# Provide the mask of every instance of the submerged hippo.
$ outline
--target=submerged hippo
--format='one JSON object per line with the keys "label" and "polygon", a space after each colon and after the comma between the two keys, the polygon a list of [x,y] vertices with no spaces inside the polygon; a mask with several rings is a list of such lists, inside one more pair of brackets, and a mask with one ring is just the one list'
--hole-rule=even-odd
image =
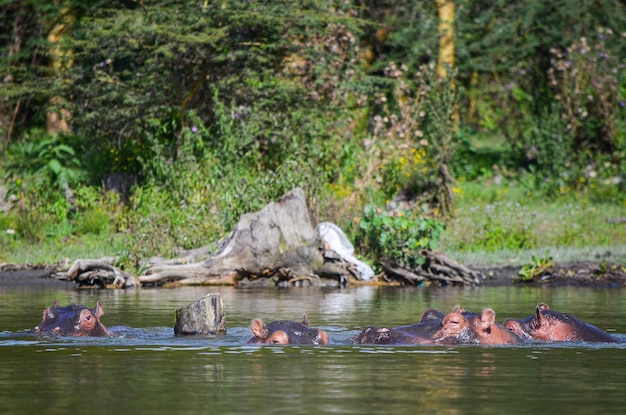
{"label": "submerged hippo", "polygon": [[328,336],[326,332],[320,329],[310,328],[306,315],[304,315],[302,323],[298,323],[290,321],[277,321],[271,322],[266,325],[259,319],[252,320],[251,329],[253,333],[253,337],[248,340],[247,344],[300,344],[323,345],[328,344]]}
{"label": "submerged hippo", "polygon": [[60,307],[56,299],[52,306],[43,310],[41,323],[33,329],[33,333],[44,334],[51,334],[65,336],[103,336],[108,335],[108,330],[100,321],[100,317],[104,314],[103,307],[99,301],[93,309],[80,305],[71,305]]}
{"label": "submerged hippo", "polygon": [[[353,343],[364,344],[391,344],[395,345],[426,344],[444,344],[448,345],[461,344],[478,344],[479,340],[469,321],[460,313],[446,315],[434,309],[427,309],[422,316],[417,324],[392,328],[380,327],[368,327],[353,339]],[[457,314],[461,318],[457,320]]]}
{"label": "submerged hippo", "polygon": [[455,310],[446,316],[446,318],[453,320],[461,327],[470,326],[475,333],[478,339],[478,343],[486,345],[497,345],[516,344],[523,343],[524,340],[501,324],[495,321],[496,315],[495,311],[490,308],[484,308],[480,314],[465,311],[457,307]]}
{"label": "submerged hippo", "polygon": [[543,303],[538,305],[534,314],[522,320],[509,319],[504,322],[505,327],[520,337],[528,339],[547,341],[575,341],[598,342],[619,342],[619,340],[602,330],[588,323],[582,321],[568,314],[557,312],[549,309],[548,305]]}
{"label": "submerged hippo", "polygon": [[353,343],[362,344],[386,344],[399,345],[422,344],[434,344],[436,341],[436,334],[441,328],[441,321],[445,315],[437,310],[431,309],[427,309],[422,315],[418,323],[416,324],[392,328],[371,326],[366,328],[360,333],[352,339]]}

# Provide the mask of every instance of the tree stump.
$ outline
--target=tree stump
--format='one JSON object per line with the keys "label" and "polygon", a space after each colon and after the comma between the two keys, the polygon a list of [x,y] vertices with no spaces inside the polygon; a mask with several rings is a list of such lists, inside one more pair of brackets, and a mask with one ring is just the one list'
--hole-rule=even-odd
{"label": "tree stump", "polygon": [[175,320],[174,331],[176,335],[205,335],[226,334],[226,320],[222,297],[217,293],[211,293],[200,299],[185,307],[175,309]]}
{"label": "tree stump", "polygon": [[158,262],[147,268],[146,273],[138,278],[142,284],[161,284],[175,281],[180,284],[239,285],[344,285],[363,278],[354,265],[329,252],[312,225],[303,189],[296,188],[287,193],[277,202],[268,203],[262,210],[242,215],[236,227],[219,246],[216,253],[203,261],[195,263],[177,264],[176,261]]}

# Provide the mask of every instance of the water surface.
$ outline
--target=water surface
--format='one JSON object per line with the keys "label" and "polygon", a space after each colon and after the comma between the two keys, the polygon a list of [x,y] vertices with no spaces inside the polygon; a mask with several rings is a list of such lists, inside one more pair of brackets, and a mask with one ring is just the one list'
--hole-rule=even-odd
{"label": "water surface", "polygon": [[[626,407],[626,346],[619,344],[535,344],[512,347],[458,346],[381,346],[351,345],[350,338],[369,325],[397,326],[415,323],[424,309],[431,307],[447,311],[458,305],[473,312],[492,306],[500,320],[530,316],[538,302],[547,302],[556,311],[569,312],[626,340],[626,298],[621,288],[603,288],[541,287],[389,288],[363,287],[343,289],[306,288],[274,289],[197,288],[122,290],[112,291],[41,287],[0,287],[0,396],[3,414],[45,413],[50,414],[184,414],[213,413],[226,414],[365,413],[498,414],[559,413],[623,413]],[[43,310],[56,299],[62,304],[78,303],[93,307],[99,299],[106,310],[102,320],[107,327],[121,325],[134,328],[122,338],[43,338],[25,334],[24,330],[36,326]],[[329,331],[329,346],[255,346],[244,344],[251,335],[248,325],[253,318],[300,320],[305,312],[311,325]],[[225,336],[176,337],[173,333],[174,309],[199,299],[210,292],[220,292],[226,308],[228,331]]]}

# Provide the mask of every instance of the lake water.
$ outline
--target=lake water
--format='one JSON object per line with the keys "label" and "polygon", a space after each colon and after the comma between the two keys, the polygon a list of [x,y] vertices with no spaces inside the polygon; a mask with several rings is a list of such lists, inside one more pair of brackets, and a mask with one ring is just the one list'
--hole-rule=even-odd
{"label": "lake water", "polygon": [[[76,290],[70,287],[0,286],[0,414],[252,414],[535,414],[622,414],[626,409],[626,344],[535,344],[512,347],[460,346],[456,347],[436,346],[404,347],[351,345],[350,338],[369,325],[397,326],[415,323],[427,307],[449,312],[456,304],[474,312],[492,306],[500,322],[507,318],[524,318],[532,313],[537,303],[547,302],[553,310],[571,313],[626,340],[626,298],[624,289],[559,287],[397,288],[362,287],[342,289],[306,288],[278,289],[237,289],[229,287],[192,287],[171,289],[105,290]],[[92,307],[100,300],[106,312],[101,321],[108,327],[122,325],[135,328],[123,338],[41,338],[25,334],[24,330],[38,325],[42,310],[57,298],[61,306],[76,302]],[[311,325],[328,331],[331,344],[324,346],[254,346],[244,344],[251,335],[249,325],[252,318],[299,320],[305,312]],[[209,292],[220,292],[226,309],[228,332],[222,337],[175,337],[173,331],[175,309],[200,299]]]}

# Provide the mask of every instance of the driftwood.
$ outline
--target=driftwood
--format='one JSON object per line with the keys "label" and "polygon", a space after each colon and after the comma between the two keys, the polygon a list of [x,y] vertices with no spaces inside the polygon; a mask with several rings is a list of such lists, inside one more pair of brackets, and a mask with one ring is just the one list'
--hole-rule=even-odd
{"label": "driftwood", "polygon": [[185,307],[175,309],[175,320],[174,331],[176,335],[205,335],[226,334],[226,320],[222,298],[218,293],[210,293],[201,299]]}
{"label": "driftwood", "polygon": [[73,281],[82,286],[85,285],[91,286],[95,285],[104,286],[108,288],[127,288],[137,286],[138,282],[135,278],[112,265],[116,262],[115,258],[106,257],[96,260],[77,260],[66,272],[56,272],[52,274],[52,277],[63,280]]}
{"label": "driftwood", "polygon": [[411,269],[393,264],[382,264],[388,277],[398,280],[404,283],[414,284],[425,283],[437,283],[441,285],[478,285],[484,279],[484,275],[465,266],[454,261],[442,253],[428,250],[423,250],[419,253],[426,259],[423,265]]}

